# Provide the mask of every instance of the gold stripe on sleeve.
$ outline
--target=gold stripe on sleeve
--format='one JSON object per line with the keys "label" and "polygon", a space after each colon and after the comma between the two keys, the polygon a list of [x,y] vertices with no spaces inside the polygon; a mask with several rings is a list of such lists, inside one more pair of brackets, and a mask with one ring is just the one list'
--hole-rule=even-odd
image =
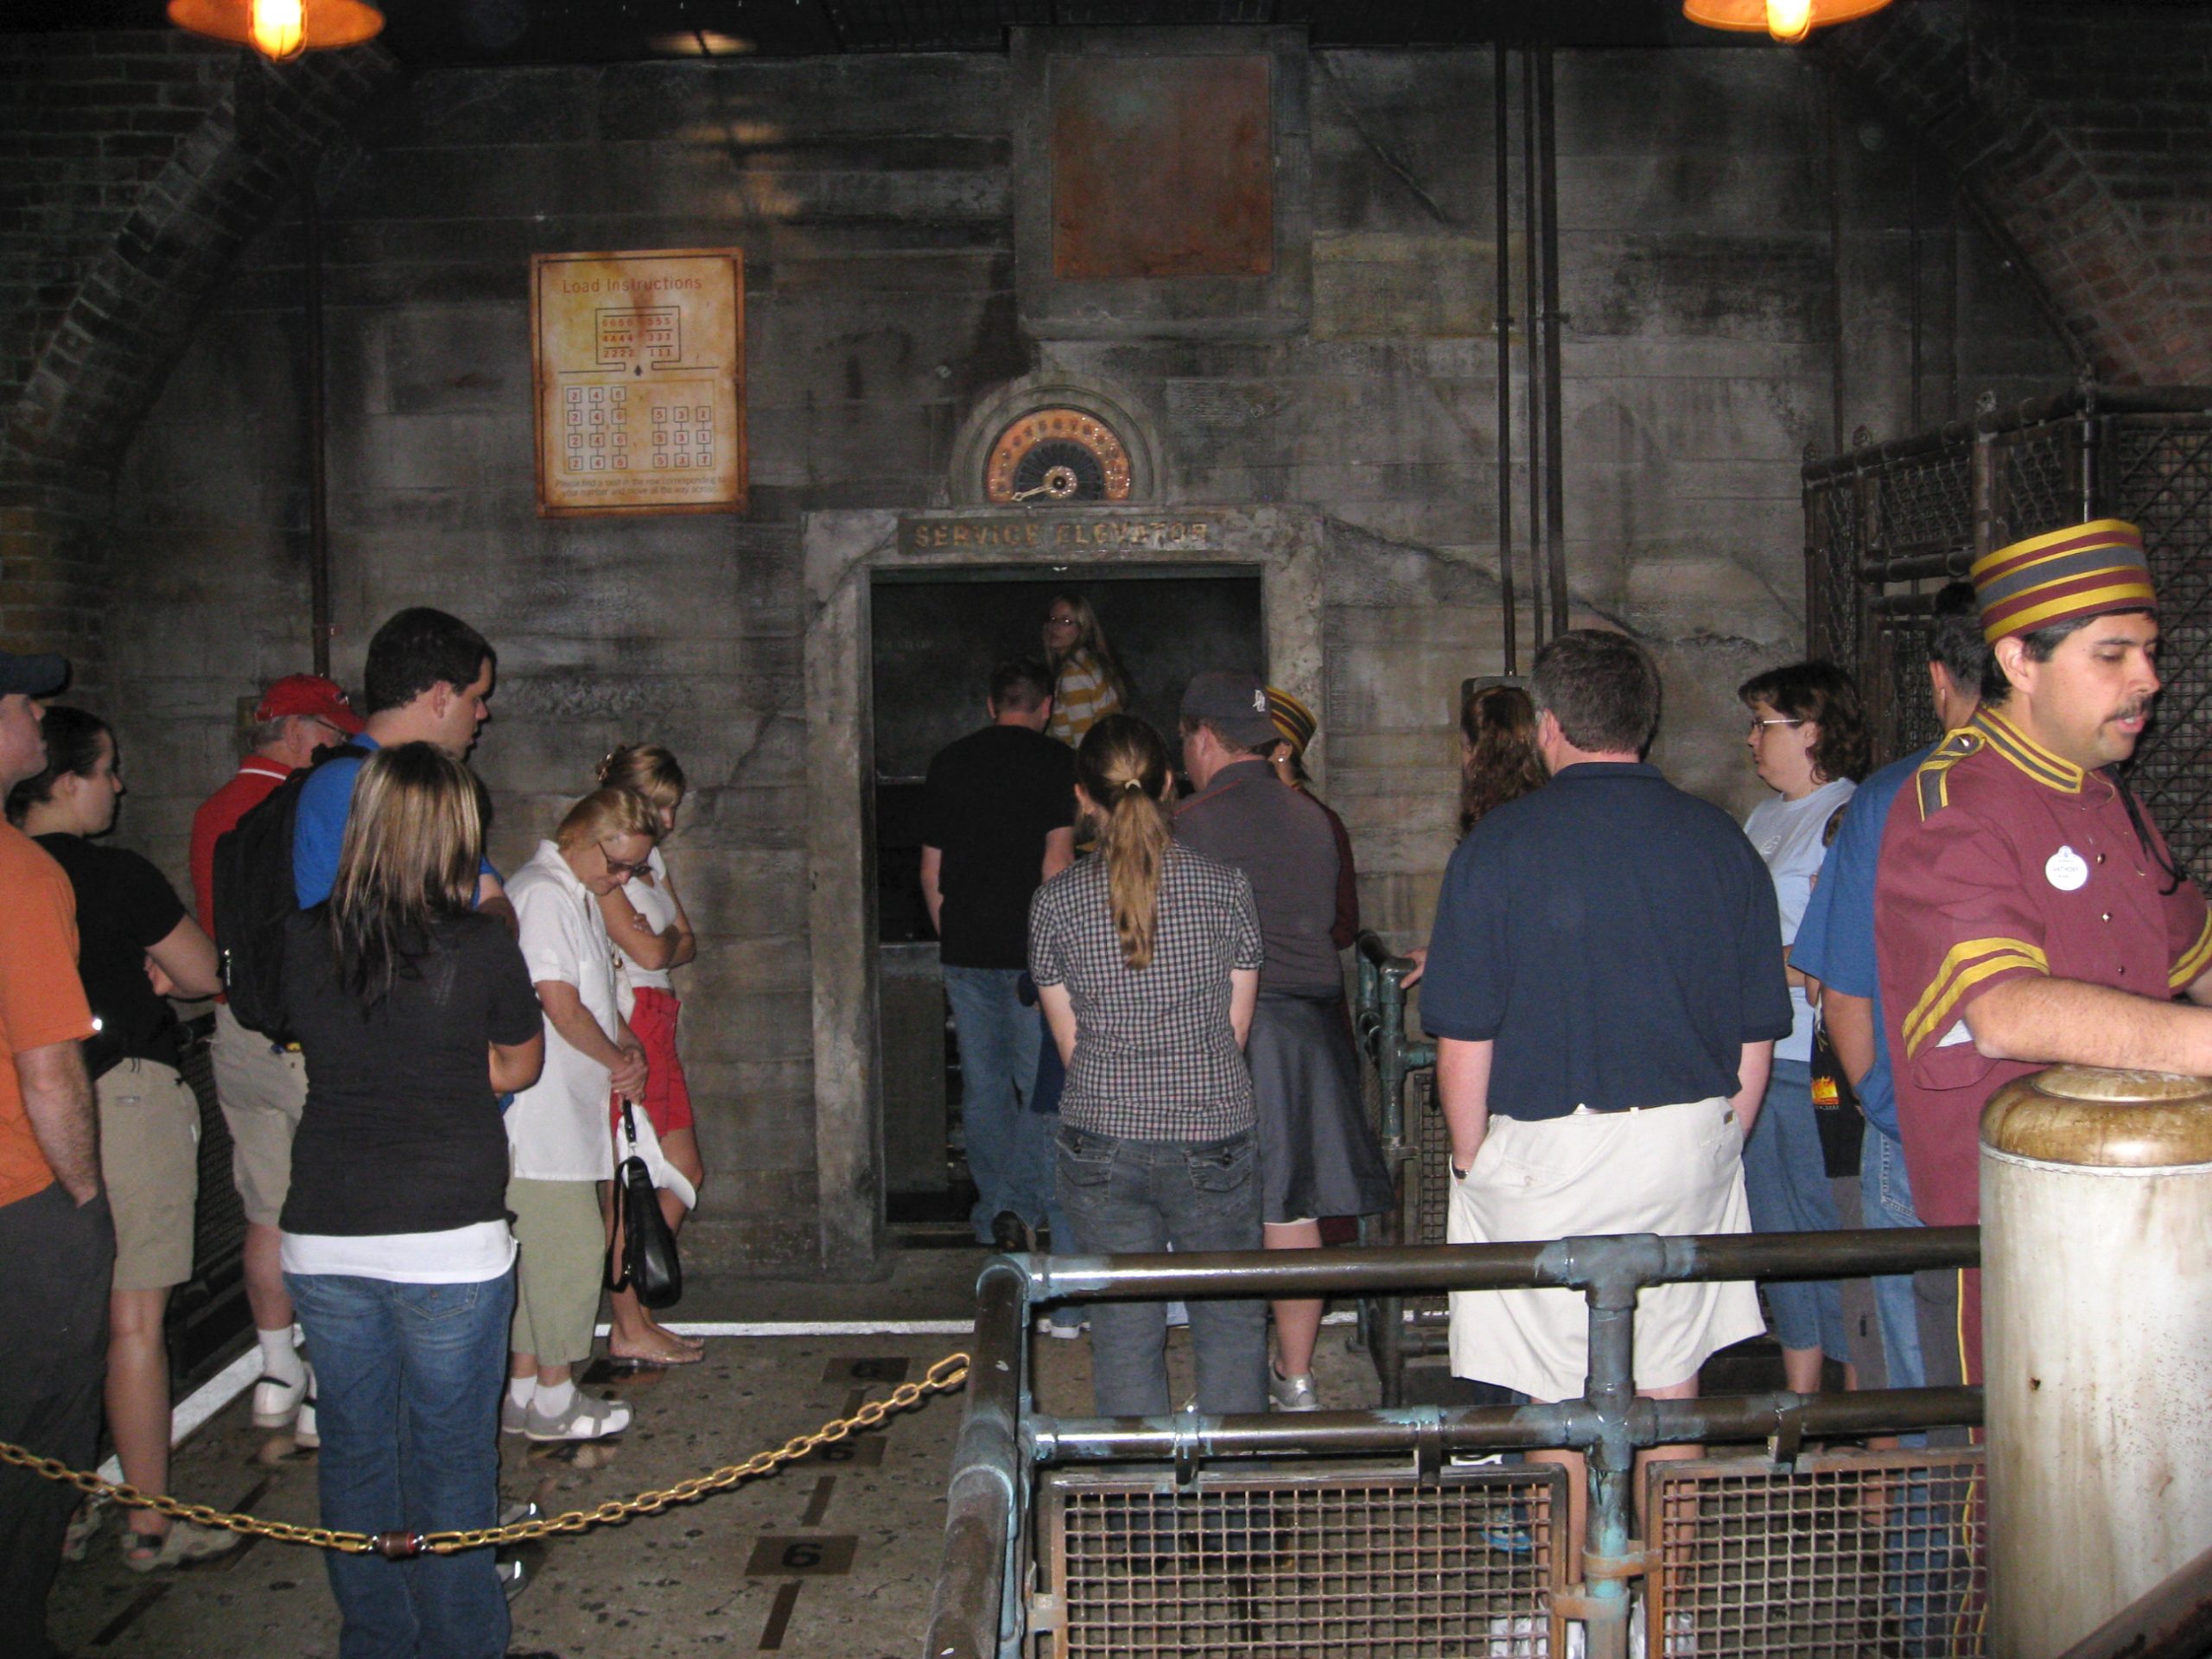
{"label": "gold stripe on sleeve", "polygon": [[2170,988],[2177,992],[2184,990],[2212,965],[2212,913],[2208,918],[2195,943],[2175,964],[2169,975]]}
{"label": "gold stripe on sleeve", "polygon": [[2025,941],[1999,937],[1962,942],[1948,951],[1933,981],[1904,1019],[1901,1029],[1909,1058],[1915,1055],[1929,1039],[1942,1030],[1944,1022],[1966,990],[1998,973],[2018,968],[2048,975],[2048,959],[2041,948]]}

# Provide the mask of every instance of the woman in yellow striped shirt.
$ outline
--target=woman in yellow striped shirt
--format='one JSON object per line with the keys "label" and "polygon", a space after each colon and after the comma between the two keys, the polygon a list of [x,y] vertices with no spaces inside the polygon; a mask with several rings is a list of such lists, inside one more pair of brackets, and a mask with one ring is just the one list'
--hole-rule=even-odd
{"label": "woman in yellow striped shirt", "polygon": [[1043,627],[1043,643],[1055,680],[1052,712],[1047,730],[1050,736],[1074,747],[1096,721],[1109,713],[1126,712],[1132,699],[1128,683],[1112,652],[1091,604],[1076,594],[1064,590],[1052,594]]}

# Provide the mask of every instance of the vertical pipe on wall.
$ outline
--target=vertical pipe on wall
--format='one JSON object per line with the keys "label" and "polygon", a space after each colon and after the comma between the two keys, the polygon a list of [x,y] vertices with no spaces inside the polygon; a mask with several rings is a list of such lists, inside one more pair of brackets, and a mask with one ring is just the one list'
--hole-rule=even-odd
{"label": "vertical pipe on wall", "polygon": [[327,677],[330,672],[330,643],[333,627],[327,479],[327,392],[322,311],[323,249],[317,185],[319,152],[311,152],[299,163],[298,175],[303,236],[305,304],[305,347],[307,364],[311,641],[313,672]]}
{"label": "vertical pipe on wall", "polygon": [[1511,313],[1509,67],[1508,49],[1501,41],[1493,50],[1493,109],[1497,362],[1497,431],[1498,566],[1502,609],[1504,671],[1510,676],[1518,674],[1517,606],[1513,565],[1512,481]]}
{"label": "vertical pipe on wall", "polygon": [[1832,453],[1841,453],[1846,446],[1846,401],[1842,257],[1842,206],[1840,176],[1840,149],[1838,125],[1839,86],[1832,67],[1822,77],[1829,238],[1829,266],[1831,317]]}
{"label": "vertical pipe on wall", "polygon": [[1909,166],[1908,240],[1910,302],[1910,430],[1917,435],[1923,428],[1923,308],[1922,290],[1923,253],[1920,212],[1920,145],[1916,137],[1911,147]]}
{"label": "vertical pipe on wall", "polygon": [[1553,54],[1548,45],[1541,48],[1537,61],[1539,102],[1539,153],[1541,223],[1542,325],[1545,423],[1545,530],[1554,636],[1570,626],[1569,596],[1564,523],[1564,487],[1561,329],[1559,289],[1558,204]]}
{"label": "vertical pipe on wall", "polygon": [[1533,637],[1539,650],[1547,639],[1546,611],[1551,552],[1547,542],[1543,504],[1543,378],[1537,367],[1537,348],[1541,317],[1541,286],[1539,271],[1536,79],[1534,48],[1522,48],[1524,296],[1529,322],[1525,334],[1527,463],[1529,478]]}

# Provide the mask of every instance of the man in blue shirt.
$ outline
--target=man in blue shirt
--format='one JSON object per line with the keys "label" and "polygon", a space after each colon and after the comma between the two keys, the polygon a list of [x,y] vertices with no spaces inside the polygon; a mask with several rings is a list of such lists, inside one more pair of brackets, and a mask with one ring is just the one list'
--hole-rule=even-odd
{"label": "man in blue shirt", "polygon": [[[1791,965],[1821,984],[1821,1017],[1856,1091],[1871,1132],[1863,1138],[1860,1171],[1864,1224],[1869,1227],[1917,1227],[1899,1129],[1891,1062],[1884,1038],[1876,972],[1875,893],[1878,856],[1892,802],[1930,753],[1932,745],[1881,768],[1861,783],[1824,861],[1791,953]],[[1975,710],[1987,650],[1971,584],[1955,581],[1937,594],[1929,647],[1931,692],[1938,720],[1946,732],[1965,724]],[[1872,1281],[1884,1344],[1887,1384],[1893,1389],[1927,1386],[1929,1375],[1911,1275],[1899,1274]]]}
{"label": "man in blue shirt", "polygon": [[[415,741],[429,741],[458,760],[465,760],[486,719],[496,671],[496,652],[479,632],[454,617],[430,607],[416,607],[397,613],[378,629],[369,645],[363,677],[364,733],[350,740],[358,747],[373,749]],[[334,883],[359,757],[339,755],[319,765],[302,788],[297,805],[292,873],[298,902],[305,909],[326,899]],[[487,860],[482,862],[477,906],[514,921],[497,872]]]}

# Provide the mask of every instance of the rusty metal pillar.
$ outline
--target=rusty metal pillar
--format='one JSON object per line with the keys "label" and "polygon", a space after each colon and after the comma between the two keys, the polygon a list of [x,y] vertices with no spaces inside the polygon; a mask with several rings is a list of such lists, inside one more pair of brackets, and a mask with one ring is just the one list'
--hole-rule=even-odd
{"label": "rusty metal pillar", "polygon": [[1990,1443],[1990,1659],[2051,1659],[2212,1545],[2212,1081],[2159,1073],[2058,1067],[2005,1086],[1984,1110],[1980,1162],[1986,1417]]}

